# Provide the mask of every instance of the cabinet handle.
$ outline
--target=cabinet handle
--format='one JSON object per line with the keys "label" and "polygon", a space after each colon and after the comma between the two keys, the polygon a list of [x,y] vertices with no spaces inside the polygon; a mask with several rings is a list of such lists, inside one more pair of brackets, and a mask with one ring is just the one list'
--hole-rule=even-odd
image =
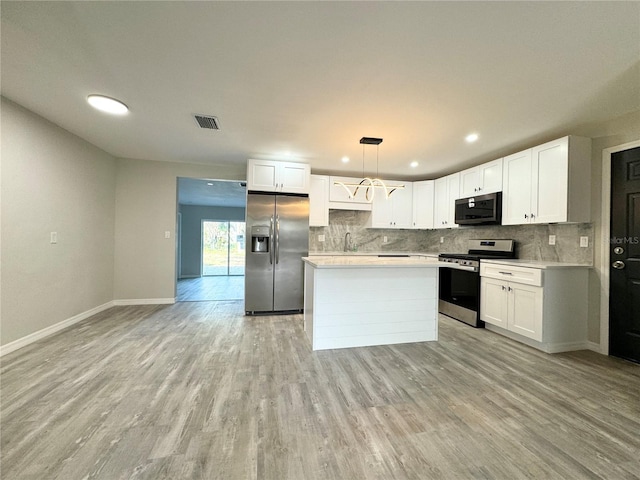
{"label": "cabinet handle", "polygon": [[514,275],[512,274],[514,273],[510,272],[499,271],[500,274],[507,275]]}
{"label": "cabinet handle", "polygon": [[511,287],[507,287],[508,291],[511,292],[512,290],[512,288]]}
{"label": "cabinet handle", "polygon": [[534,219],[535,217],[535,216],[532,212],[531,214],[531,219]]}
{"label": "cabinet handle", "polygon": [[482,191],[482,187],[478,187],[478,190],[479,192]]}
{"label": "cabinet handle", "polygon": [[506,288],[503,284],[501,287],[502,291],[505,291],[506,289]]}
{"label": "cabinet handle", "polygon": [[526,214],[524,214],[524,218],[527,219],[528,219],[528,215]]}

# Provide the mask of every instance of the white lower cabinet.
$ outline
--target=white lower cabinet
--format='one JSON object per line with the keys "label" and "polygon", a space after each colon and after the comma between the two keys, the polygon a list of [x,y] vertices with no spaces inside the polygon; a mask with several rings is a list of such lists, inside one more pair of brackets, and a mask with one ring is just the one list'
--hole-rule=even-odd
{"label": "white lower cabinet", "polygon": [[587,321],[588,267],[533,268],[486,262],[481,262],[481,286],[480,317],[486,324],[486,328],[550,353],[588,348],[587,333]]}
{"label": "white lower cabinet", "polygon": [[538,341],[542,341],[542,314],[543,292],[542,287],[536,287],[488,278],[481,278],[481,319],[486,322],[512,331],[524,336]]}

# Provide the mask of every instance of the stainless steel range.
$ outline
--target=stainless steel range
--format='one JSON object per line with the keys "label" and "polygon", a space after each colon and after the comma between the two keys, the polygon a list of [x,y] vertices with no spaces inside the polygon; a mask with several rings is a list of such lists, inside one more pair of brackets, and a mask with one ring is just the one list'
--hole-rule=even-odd
{"label": "stainless steel range", "polygon": [[484,327],[484,323],[480,319],[480,276],[479,269],[481,259],[494,258],[515,258],[515,240],[497,239],[499,240],[468,240],[468,254],[444,253],[439,255],[439,261],[450,263],[452,268],[440,268],[439,289],[439,312],[475,327]]}

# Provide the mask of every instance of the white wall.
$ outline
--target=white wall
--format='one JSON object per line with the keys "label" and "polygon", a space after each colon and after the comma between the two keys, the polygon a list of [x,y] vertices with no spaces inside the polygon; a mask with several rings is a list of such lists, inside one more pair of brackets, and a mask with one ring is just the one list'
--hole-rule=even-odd
{"label": "white wall", "polygon": [[[159,299],[175,299],[176,255],[177,177],[185,177],[230,180],[244,180],[246,176],[246,165],[211,166],[127,159],[117,159],[116,199],[115,256],[115,281],[114,294],[116,300]],[[170,232],[170,239],[164,239],[165,230]]]}
{"label": "white wall", "polygon": [[[113,282],[116,161],[113,157],[78,137],[11,102],[2,97],[1,110],[2,144],[1,215],[1,304],[0,343],[4,345],[109,302],[113,299]],[[54,230],[58,235],[58,244],[50,244],[50,234]]]}

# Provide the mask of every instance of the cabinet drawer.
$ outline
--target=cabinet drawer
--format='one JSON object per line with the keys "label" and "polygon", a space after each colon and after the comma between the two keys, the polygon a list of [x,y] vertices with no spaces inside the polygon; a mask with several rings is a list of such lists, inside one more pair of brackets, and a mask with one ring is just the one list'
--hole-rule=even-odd
{"label": "cabinet drawer", "polygon": [[481,277],[486,277],[535,286],[542,286],[542,269],[523,267],[494,264],[488,264],[481,261],[480,272]]}

